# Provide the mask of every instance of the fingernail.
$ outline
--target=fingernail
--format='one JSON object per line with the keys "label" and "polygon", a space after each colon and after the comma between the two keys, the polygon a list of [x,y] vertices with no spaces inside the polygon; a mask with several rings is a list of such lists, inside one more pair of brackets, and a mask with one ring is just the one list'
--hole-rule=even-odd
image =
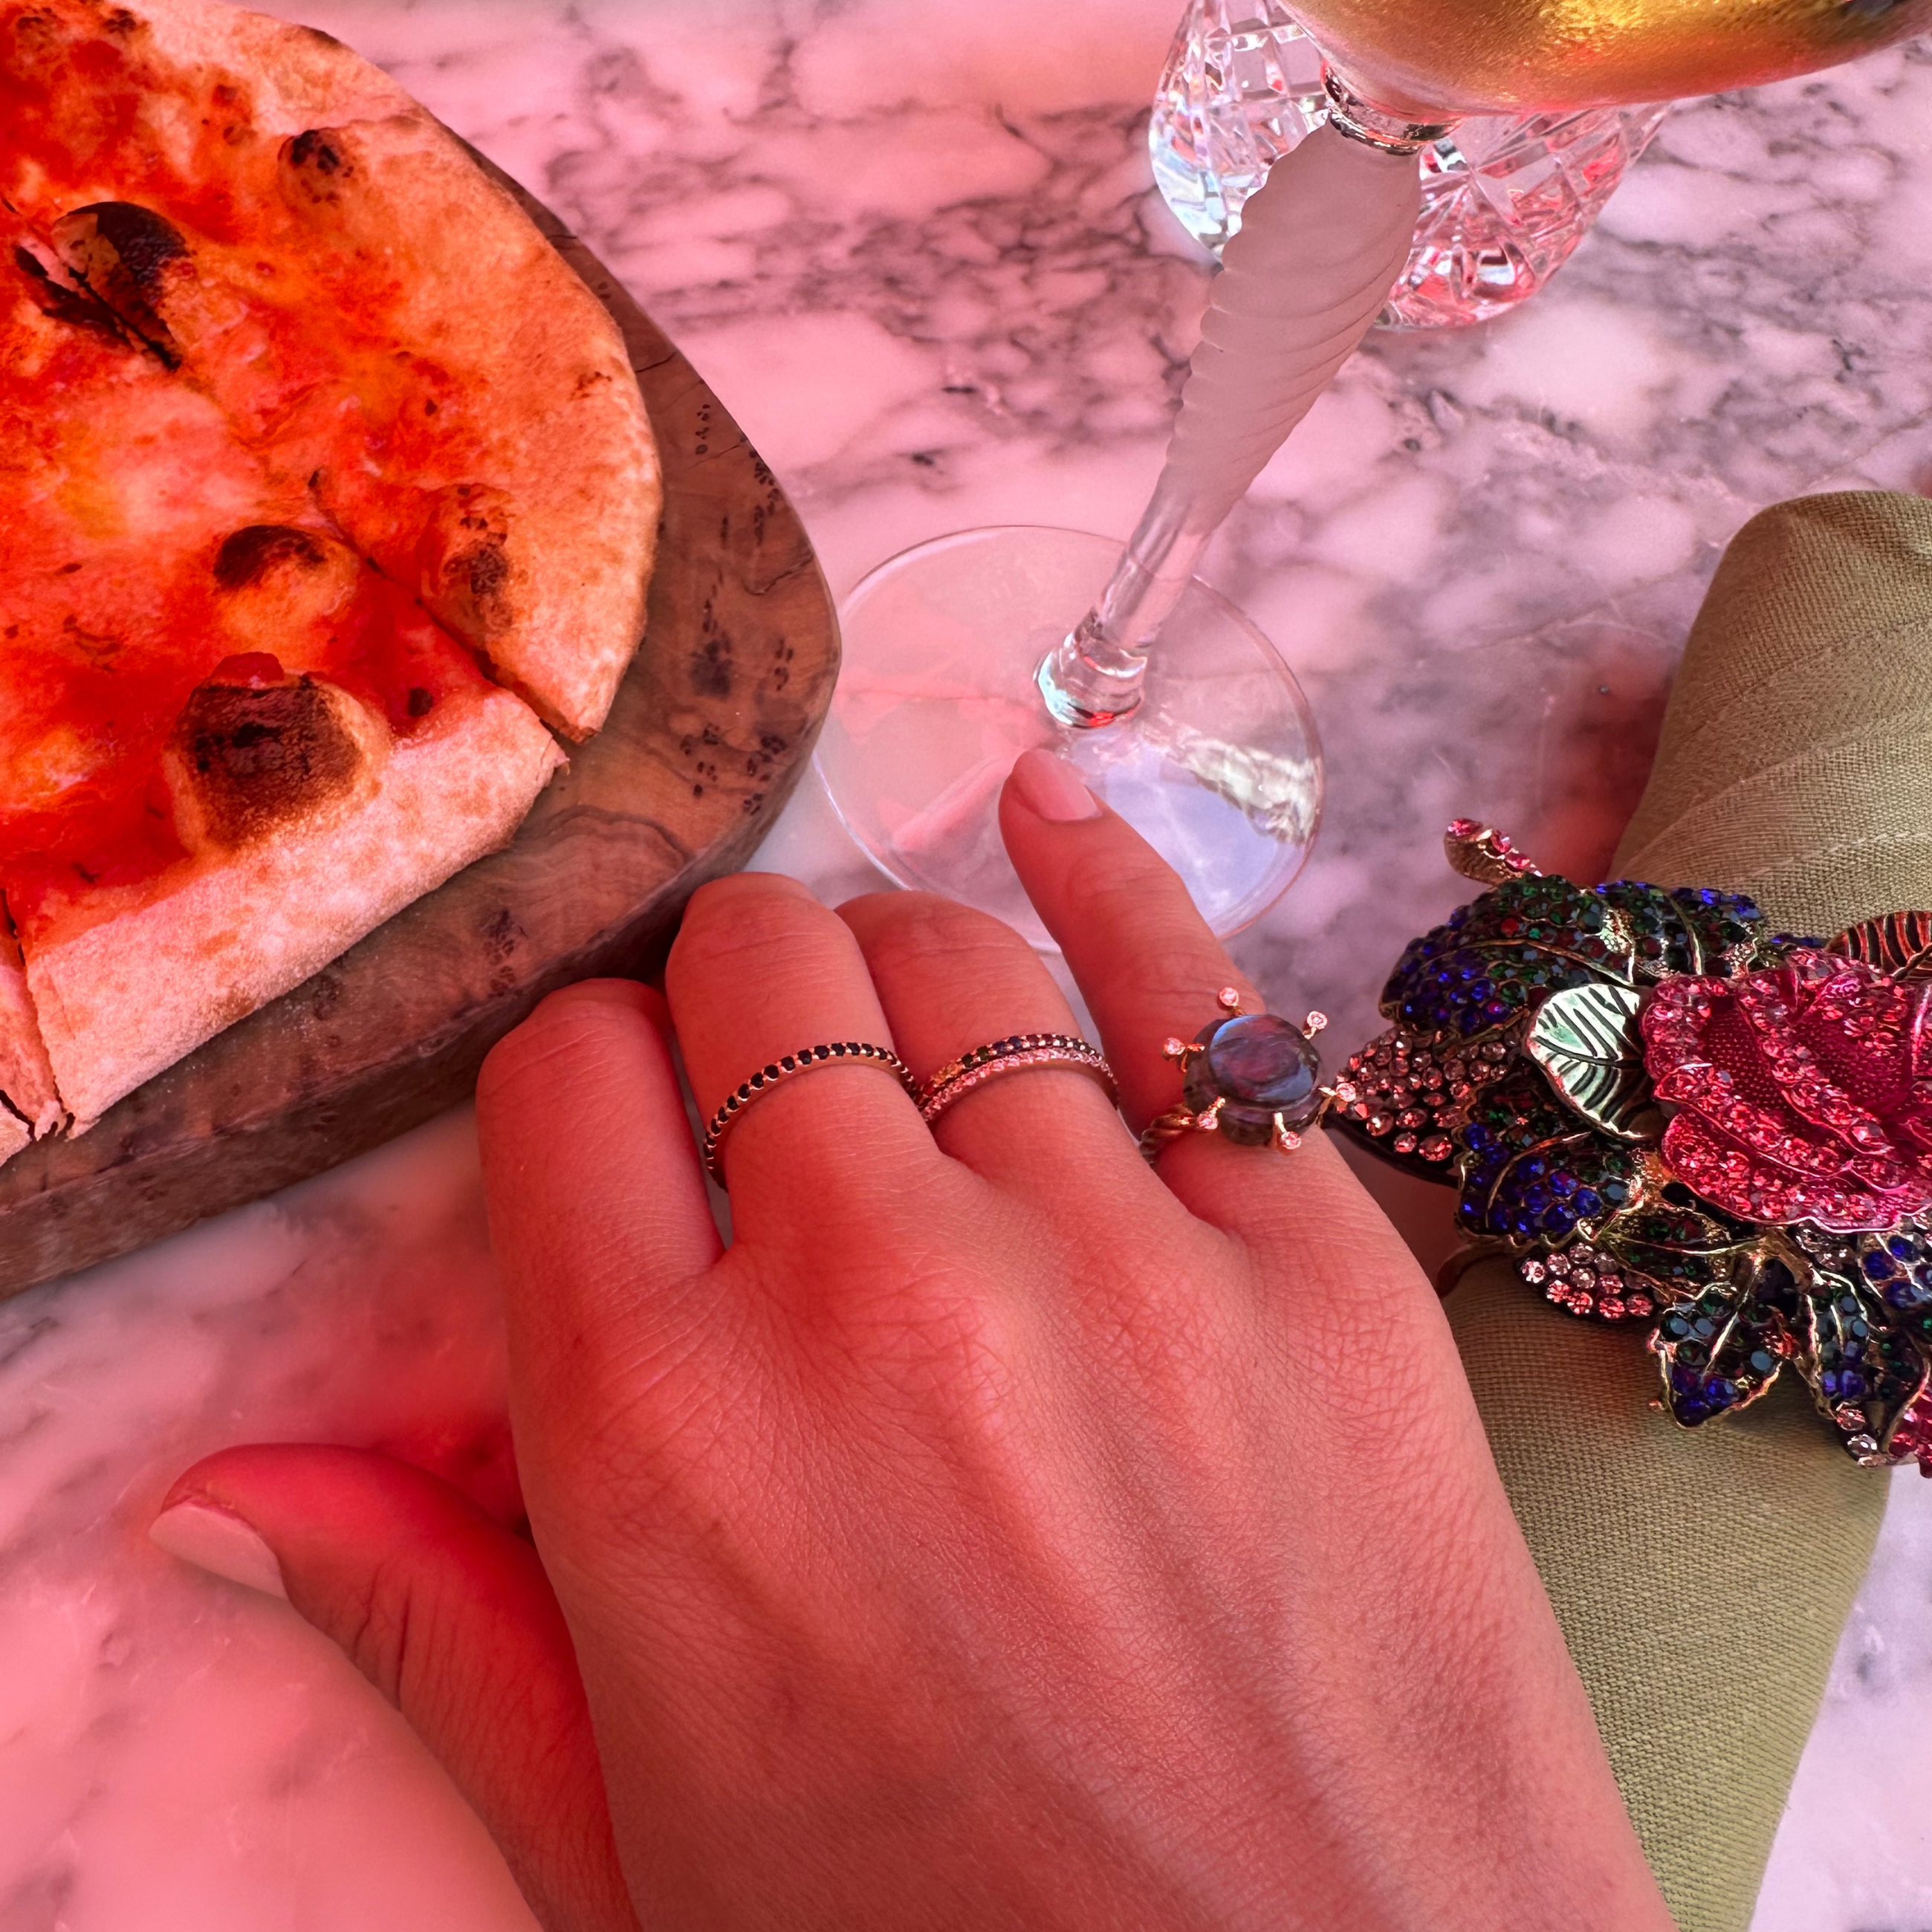
{"label": "fingernail", "polygon": [[148,1534],[154,1542],[179,1558],[225,1579],[286,1601],[287,1594],[278,1559],[267,1543],[242,1517],[213,1505],[190,1499],[164,1509],[152,1522]]}
{"label": "fingernail", "polygon": [[1036,815],[1051,822],[1073,822],[1098,816],[1101,806],[1072,766],[1042,748],[1025,751],[1015,762],[1011,776],[1020,800]]}

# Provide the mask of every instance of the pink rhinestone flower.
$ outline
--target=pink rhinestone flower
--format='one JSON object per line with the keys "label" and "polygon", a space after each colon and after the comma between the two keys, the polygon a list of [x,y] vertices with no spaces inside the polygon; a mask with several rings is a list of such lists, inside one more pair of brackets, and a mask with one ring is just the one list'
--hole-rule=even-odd
{"label": "pink rhinestone flower", "polygon": [[1774,1225],[1805,1221],[1833,1232],[1884,1231],[1932,1206],[1932,982],[1903,983],[1860,962],[1810,950],[1792,953],[1779,967],[1730,980],[1684,976],[1662,981],[1642,1015],[1646,1064],[1658,1097],[1672,1110],[1661,1148],[1665,1166],[1694,1192],[1739,1220]]}

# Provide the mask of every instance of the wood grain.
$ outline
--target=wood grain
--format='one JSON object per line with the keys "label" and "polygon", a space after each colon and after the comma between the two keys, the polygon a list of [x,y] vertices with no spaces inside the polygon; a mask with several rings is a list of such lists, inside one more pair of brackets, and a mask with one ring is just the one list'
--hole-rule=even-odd
{"label": "wood grain", "polygon": [[601,263],[543,206],[487,163],[619,322],[660,443],[664,512],[644,641],[605,725],[540,798],[514,842],[418,901],[300,987],[224,1033],[118,1105],[84,1136],[34,1146],[0,1169],[0,1295],[123,1252],[340,1162],[412,1126],[469,1094],[486,1051],[550,989],[594,974],[649,973],[660,962],[685,901],[699,884],[742,865],[801,775],[829,703],[838,659],[835,613],[805,532],[776,481],[716,398]]}

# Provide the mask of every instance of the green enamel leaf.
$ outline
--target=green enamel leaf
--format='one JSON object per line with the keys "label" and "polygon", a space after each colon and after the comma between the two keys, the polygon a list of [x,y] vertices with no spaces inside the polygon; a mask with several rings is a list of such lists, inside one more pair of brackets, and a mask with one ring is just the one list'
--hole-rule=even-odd
{"label": "green enamel leaf", "polygon": [[1576,1113],[1605,1132],[1628,1141],[1647,1141],[1658,1137],[1663,1124],[1643,1062],[1642,1044],[1636,1022],[1642,995],[1631,988],[1600,982],[1555,992],[1543,1002],[1526,1036],[1526,1045],[1560,1098]]}

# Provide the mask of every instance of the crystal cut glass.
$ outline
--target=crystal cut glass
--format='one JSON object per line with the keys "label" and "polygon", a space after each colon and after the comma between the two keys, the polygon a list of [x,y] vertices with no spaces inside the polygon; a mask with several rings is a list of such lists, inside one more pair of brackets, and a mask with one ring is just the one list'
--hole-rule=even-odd
{"label": "crystal cut glass", "polygon": [[[1667,103],[1520,117],[1473,116],[1421,151],[1423,211],[1408,263],[1378,320],[1381,326],[1413,328],[1460,326],[1492,318],[1537,292],[1568,258],[1668,111]],[[1170,208],[1195,237],[1216,254],[1240,224],[1241,207],[1274,164],[1328,117],[1322,52],[1277,0],[1192,0],[1170,52],[1150,124],[1149,141],[1156,182]]]}

